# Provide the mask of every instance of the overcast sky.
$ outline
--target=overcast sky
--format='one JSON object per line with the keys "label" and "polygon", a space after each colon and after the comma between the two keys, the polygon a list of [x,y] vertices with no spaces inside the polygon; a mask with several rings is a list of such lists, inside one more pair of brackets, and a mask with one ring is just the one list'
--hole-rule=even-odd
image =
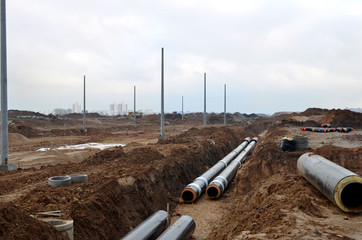
{"label": "overcast sky", "polygon": [[362,107],[362,1],[304,0],[266,1],[219,0],[134,0],[130,1],[120,0],[63,0],[59,1],[41,0],[7,0],[8,108],[37,111],[71,107],[76,102],[83,104],[83,75],[87,75],[87,110],[107,110],[112,102],[125,102],[133,109],[133,86],[137,86],[137,109],[153,109],[160,113],[161,47],[165,52],[165,111],[181,111],[181,96],[184,96],[184,111],[203,111],[203,73],[207,72],[207,112],[223,112],[223,85],[227,83],[227,112],[270,113],[278,111],[302,111],[310,107],[335,108]]}

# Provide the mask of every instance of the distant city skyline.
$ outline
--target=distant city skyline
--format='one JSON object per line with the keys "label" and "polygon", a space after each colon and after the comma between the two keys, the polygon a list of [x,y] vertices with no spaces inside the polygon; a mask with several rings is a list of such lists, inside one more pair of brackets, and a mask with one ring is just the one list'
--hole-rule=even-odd
{"label": "distant city skyline", "polygon": [[[128,109],[128,104],[127,104],[123,101],[119,102],[121,103],[114,102],[110,104],[108,109],[106,111],[105,109],[101,110],[90,110],[86,109],[87,114],[88,113],[98,113],[102,115],[114,116],[121,115],[128,115],[129,112],[134,110],[132,109]],[[48,115],[50,114],[63,115],[73,113],[83,113],[83,110],[78,102],[76,102],[72,104],[72,108],[55,108],[52,110],[45,110],[37,111],[40,113]],[[149,115],[155,113],[153,109],[138,109],[135,111],[141,112],[145,115]],[[26,109],[21,109],[24,110]]]}

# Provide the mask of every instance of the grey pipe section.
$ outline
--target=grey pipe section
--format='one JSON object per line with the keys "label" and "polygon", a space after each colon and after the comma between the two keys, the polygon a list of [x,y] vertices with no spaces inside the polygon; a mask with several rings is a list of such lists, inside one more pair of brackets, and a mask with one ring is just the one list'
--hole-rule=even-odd
{"label": "grey pipe section", "polygon": [[331,201],[343,211],[346,212],[362,213],[362,176],[356,174],[326,159],[321,156],[310,153],[305,153],[298,159],[297,166],[298,172],[321,192]]}
{"label": "grey pipe section", "polygon": [[185,187],[181,194],[181,197],[184,203],[191,203],[195,201],[206,189],[208,187],[208,183],[223,170],[228,166],[228,165],[234,158],[236,156],[243,150],[245,149],[251,140],[250,138],[245,138],[241,144],[235,149],[222,159],[219,161],[211,168],[200,176],[196,178],[193,182]]}
{"label": "grey pipe section", "polygon": [[159,240],[185,240],[189,239],[192,235],[196,227],[195,221],[190,216],[184,215],[178,219],[178,220],[162,233],[160,237],[156,239]]}
{"label": "grey pipe section", "polygon": [[145,240],[156,239],[167,227],[167,212],[162,210],[160,210],[154,213],[149,217],[121,239],[122,240]]}
{"label": "grey pipe section", "polygon": [[207,186],[206,192],[209,198],[214,199],[220,198],[228,185],[229,182],[233,179],[236,174],[238,169],[245,161],[255,146],[258,140],[255,136],[243,151],[230,163],[228,167],[224,170],[212,181],[208,187]]}

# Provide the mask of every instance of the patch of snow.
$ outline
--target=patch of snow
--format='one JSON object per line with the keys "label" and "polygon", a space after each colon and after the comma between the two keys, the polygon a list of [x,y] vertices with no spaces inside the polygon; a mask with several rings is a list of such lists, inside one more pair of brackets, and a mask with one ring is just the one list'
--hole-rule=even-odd
{"label": "patch of snow", "polygon": [[[56,148],[56,150],[81,150],[90,148],[103,150],[109,148],[121,146],[122,147],[127,146],[124,144],[114,144],[96,143],[84,143],[86,144],[70,145],[64,146]],[[41,148],[36,151],[42,152],[40,151],[47,151],[52,149],[48,148]]]}

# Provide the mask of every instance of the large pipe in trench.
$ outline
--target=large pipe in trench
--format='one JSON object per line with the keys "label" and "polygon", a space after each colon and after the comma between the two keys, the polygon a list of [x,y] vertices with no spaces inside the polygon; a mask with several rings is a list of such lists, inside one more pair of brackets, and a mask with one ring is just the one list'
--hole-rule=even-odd
{"label": "large pipe in trench", "polygon": [[362,213],[362,176],[356,174],[326,159],[321,156],[310,153],[305,153],[298,159],[297,166],[298,172],[306,179],[326,196],[330,200],[344,212],[349,212]]}
{"label": "large pipe in trench", "polygon": [[157,240],[185,240],[189,239],[192,235],[196,227],[195,221],[190,216],[184,215],[183,215],[173,224],[161,234]]}
{"label": "large pipe in trench", "polygon": [[255,146],[258,140],[255,136],[243,151],[230,163],[228,167],[224,170],[212,181],[208,187],[207,186],[206,192],[209,198],[213,199],[217,199],[218,198],[222,195],[228,184],[233,178],[236,174],[238,169],[241,165],[246,159],[252,150]]}
{"label": "large pipe in trench", "polygon": [[187,203],[191,203],[195,201],[206,189],[208,187],[208,183],[223,170],[228,166],[228,165],[234,158],[236,156],[244,149],[245,149],[251,140],[249,137],[244,139],[242,143],[235,149],[222,159],[219,161],[211,168],[200,176],[196,178],[193,182],[187,185],[182,192],[181,195],[183,202]]}
{"label": "large pipe in trench", "polygon": [[156,239],[167,227],[167,212],[162,210],[160,210],[154,213],[135,228],[121,239],[122,240],[147,240]]}

